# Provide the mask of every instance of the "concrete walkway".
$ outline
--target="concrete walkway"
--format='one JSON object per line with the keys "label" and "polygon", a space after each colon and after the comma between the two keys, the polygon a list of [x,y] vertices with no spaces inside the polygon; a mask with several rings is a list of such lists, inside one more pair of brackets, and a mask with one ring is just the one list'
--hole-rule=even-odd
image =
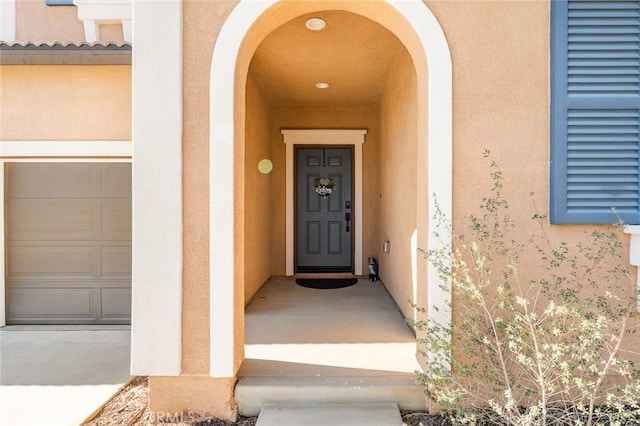
{"label": "concrete walkway", "polygon": [[372,282],[362,279],[354,286],[339,289],[323,290],[305,288],[297,285],[293,279],[283,279],[273,278],[259,291],[246,309],[245,326],[245,360],[238,376],[363,376],[384,373],[395,376],[414,377],[414,372],[420,368],[416,360],[416,338],[412,333],[381,282]]}
{"label": "concrete walkway", "polygon": [[130,379],[130,331],[128,327],[101,329],[91,329],[75,327],[13,327],[0,328],[0,425],[18,426],[23,425],[78,425],[90,415],[125,383]]}
{"label": "concrete walkway", "polygon": [[320,405],[308,405],[278,406],[267,405],[263,408],[255,426],[328,426],[402,426],[403,424],[400,412],[395,404],[363,404],[341,405],[337,404]]}
{"label": "concrete walkway", "polygon": [[361,279],[355,286],[330,290],[319,290],[300,287],[291,278],[273,278],[259,291],[246,309],[245,324],[245,359],[241,367],[236,392],[236,399],[242,415],[257,415],[265,404],[306,404],[315,405],[327,403],[355,404],[364,403],[394,403],[402,409],[426,409],[426,399],[421,386],[415,384],[415,371],[420,369],[416,356],[416,339],[407,325],[381,282],[371,282]]}

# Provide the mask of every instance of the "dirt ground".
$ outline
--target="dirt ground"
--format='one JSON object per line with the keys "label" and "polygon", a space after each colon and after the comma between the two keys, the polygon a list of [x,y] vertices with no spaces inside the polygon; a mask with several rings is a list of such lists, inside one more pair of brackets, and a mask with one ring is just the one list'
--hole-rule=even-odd
{"label": "dirt ground", "polygon": [[[191,426],[254,426],[258,417],[240,417],[237,422],[229,422],[204,416],[193,415],[185,416],[176,415],[172,418],[155,418],[153,413],[148,410],[148,378],[140,376],[135,378],[117,394],[99,411],[83,425],[90,426],[143,426],[154,425]],[[402,412],[403,426],[446,426],[450,424],[441,417],[423,412]]]}

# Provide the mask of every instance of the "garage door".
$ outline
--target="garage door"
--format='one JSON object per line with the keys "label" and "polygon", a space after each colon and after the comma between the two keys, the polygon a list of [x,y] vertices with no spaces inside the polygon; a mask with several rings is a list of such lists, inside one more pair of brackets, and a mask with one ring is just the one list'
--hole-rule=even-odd
{"label": "garage door", "polygon": [[7,324],[130,324],[131,304],[131,165],[124,163],[8,163],[6,170],[6,262]]}

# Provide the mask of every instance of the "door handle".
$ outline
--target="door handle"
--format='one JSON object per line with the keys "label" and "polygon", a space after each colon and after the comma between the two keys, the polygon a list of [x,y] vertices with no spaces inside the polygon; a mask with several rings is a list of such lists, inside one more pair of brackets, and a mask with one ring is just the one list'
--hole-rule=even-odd
{"label": "door handle", "polygon": [[351,213],[347,212],[345,214],[346,227],[345,231],[348,232],[350,232],[350,227]]}

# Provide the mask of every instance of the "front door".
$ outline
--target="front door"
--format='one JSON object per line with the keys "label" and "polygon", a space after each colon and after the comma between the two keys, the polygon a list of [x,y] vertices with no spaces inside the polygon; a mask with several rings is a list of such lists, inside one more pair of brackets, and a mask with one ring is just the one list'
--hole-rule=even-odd
{"label": "front door", "polygon": [[296,272],[352,272],[352,150],[348,148],[321,148],[297,148],[296,153]]}

